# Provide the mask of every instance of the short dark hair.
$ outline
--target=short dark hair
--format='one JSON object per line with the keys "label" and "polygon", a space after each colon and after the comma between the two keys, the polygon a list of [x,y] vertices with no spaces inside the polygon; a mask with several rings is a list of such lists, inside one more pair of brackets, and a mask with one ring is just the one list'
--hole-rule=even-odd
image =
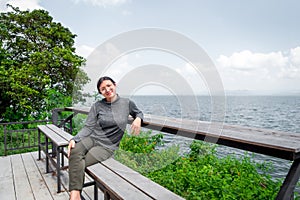
{"label": "short dark hair", "polygon": [[102,76],[104,77],[100,77],[97,83],[97,89],[100,95],[101,93],[99,88],[102,82],[106,80],[110,80],[114,85],[116,84],[114,80],[111,78],[107,76]]}

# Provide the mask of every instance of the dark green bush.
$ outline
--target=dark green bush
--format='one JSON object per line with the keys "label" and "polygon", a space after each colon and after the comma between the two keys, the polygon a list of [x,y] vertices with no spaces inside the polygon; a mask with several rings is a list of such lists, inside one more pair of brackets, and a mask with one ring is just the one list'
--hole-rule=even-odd
{"label": "dark green bush", "polygon": [[186,155],[180,156],[178,146],[169,147],[162,150],[157,150],[157,145],[163,145],[162,140],[162,135],[153,135],[149,132],[143,133],[139,136],[131,136],[126,134],[121,142],[120,148],[116,153],[115,158],[121,162],[148,177],[159,184],[187,199],[271,199],[275,199],[283,180],[273,179],[268,175],[272,168],[269,162],[261,164],[254,162],[253,158],[246,154],[240,158],[230,155],[223,158],[216,157],[215,149],[216,145],[212,145],[201,141],[193,141],[190,146],[190,152]]}

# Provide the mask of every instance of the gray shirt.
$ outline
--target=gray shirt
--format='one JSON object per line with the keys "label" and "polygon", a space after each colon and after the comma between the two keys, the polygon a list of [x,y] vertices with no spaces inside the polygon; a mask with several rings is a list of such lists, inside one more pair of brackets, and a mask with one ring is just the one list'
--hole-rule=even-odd
{"label": "gray shirt", "polygon": [[135,103],[131,100],[127,98],[122,98],[118,96],[114,102],[108,102],[104,99],[96,102],[92,105],[87,118],[84,126],[73,139],[76,142],[78,142],[84,138],[90,136],[94,140],[96,144],[101,145],[113,150],[117,149],[125,131],[128,120],[128,116],[130,115],[134,118],[138,117],[143,120],[143,114],[137,107]]}

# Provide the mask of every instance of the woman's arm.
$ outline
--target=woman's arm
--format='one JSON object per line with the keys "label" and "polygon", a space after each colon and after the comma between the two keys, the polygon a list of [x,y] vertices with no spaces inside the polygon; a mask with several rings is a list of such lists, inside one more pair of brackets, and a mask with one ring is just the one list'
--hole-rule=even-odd
{"label": "woman's arm", "polygon": [[68,149],[68,158],[70,155],[71,149],[75,147],[76,143],[77,142],[78,142],[83,138],[87,137],[91,134],[93,129],[96,124],[97,120],[97,115],[96,106],[94,103],[90,110],[84,126],[69,142]]}
{"label": "woman's arm", "polygon": [[131,125],[131,133],[135,135],[138,135],[140,133],[140,129],[142,124],[143,118],[144,117],[142,111],[138,109],[138,108],[134,102],[130,100],[129,104],[130,114],[134,119],[134,120]]}
{"label": "woman's arm", "polygon": [[75,142],[79,142],[83,138],[87,137],[91,134],[94,129],[96,124],[97,124],[97,114],[96,103],[92,105],[86,120],[85,123],[84,127],[71,139],[75,141]]}
{"label": "woman's arm", "polygon": [[141,127],[142,119],[138,117],[136,117],[132,123],[131,126],[131,133],[134,135],[139,135]]}
{"label": "woman's arm", "polygon": [[76,144],[74,140],[72,139],[71,139],[68,146],[68,153],[67,151],[68,159],[70,157],[71,149],[74,148],[75,148],[75,144]]}

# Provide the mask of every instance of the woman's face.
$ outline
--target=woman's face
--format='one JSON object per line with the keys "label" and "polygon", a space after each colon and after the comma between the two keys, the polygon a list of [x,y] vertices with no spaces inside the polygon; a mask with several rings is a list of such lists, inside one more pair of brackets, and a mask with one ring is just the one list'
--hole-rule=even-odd
{"label": "woman's face", "polygon": [[108,101],[114,101],[116,97],[116,85],[114,84],[109,80],[104,80],[100,85],[99,89],[101,93],[106,99]]}

